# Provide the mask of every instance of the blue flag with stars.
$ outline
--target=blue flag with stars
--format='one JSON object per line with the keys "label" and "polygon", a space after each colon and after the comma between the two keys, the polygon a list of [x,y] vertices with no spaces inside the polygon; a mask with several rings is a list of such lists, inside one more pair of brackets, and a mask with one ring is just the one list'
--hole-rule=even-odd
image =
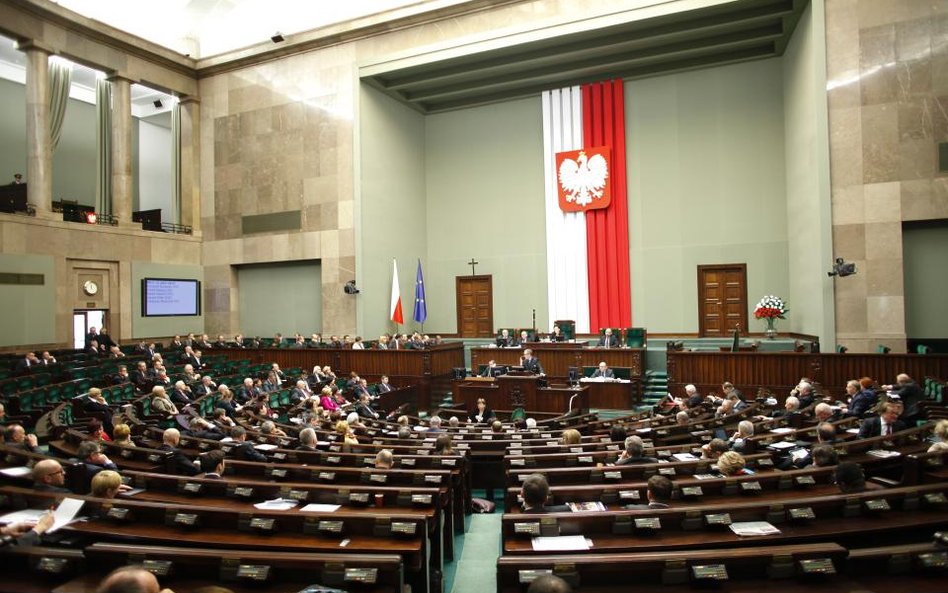
{"label": "blue flag with stars", "polygon": [[413,318],[416,323],[424,323],[427,317],[427,312],[426,303],[424,282],[421,263],[419,258],[416,277],[415,296],[414,311]]}

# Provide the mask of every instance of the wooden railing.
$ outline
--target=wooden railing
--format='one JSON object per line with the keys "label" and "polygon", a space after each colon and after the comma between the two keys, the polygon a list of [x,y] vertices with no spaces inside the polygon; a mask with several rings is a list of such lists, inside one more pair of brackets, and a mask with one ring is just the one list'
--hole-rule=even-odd
{"label": "wooden railing", "polygon": [[693,384],[703,393],[720,390],[721,382],[730,381],[748,396],[753,396],[760,387],[767,388],[781,399],[803,376],[819,383],[831,394],[841,396],[848,380],[869,376],[880,385],[894,383],[896,374],[906,373],[921,384],[925,376],[948,377],[948,355],[886,354],[856,354],[773,352],[709,352],[669,351],[667,355],[668,385],[673,394],[681,394],[685,385]]}

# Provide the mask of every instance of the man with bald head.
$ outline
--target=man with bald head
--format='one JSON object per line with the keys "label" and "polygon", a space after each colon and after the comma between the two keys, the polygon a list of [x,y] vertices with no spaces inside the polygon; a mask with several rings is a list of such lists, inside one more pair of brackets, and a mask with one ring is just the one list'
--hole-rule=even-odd
{"label": "man with bald head", "polygon": [[64,486],[65,482],[64,470],[59,462],[53,459],[45,459],[36,463],[32,471],[32,478],[34,482],[34,490],[45,492],[66,493],[71,492]]}
{"label": "man with bald head", "polygon": [[115,570],[103,579],[95,593],[174,593],[169,589],[161,589],[156,577],[150,572],[139,566],[125,566]]}
{"label": "man with bald head", "polygon": [[179,475],[194,476],[200,471],[190,459],[177,447],[180,440],[180,433],[177,429],[169,428],[164,431],[163,436],[163,444],[157,449],[171,452],[172,459],[168,466],[171,471]]}

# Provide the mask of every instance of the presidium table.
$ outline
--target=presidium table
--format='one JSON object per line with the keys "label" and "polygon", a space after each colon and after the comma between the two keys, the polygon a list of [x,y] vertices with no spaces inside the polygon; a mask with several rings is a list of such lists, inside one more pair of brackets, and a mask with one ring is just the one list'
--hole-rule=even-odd
{"label": "presidium table", "polygon": [[[472,410],[478,397],[483,397],[492,409],[510,410],[521,403],[527,411],[564,413],[571,409],[631,409],[641,401],[644,356],[645,350],[640,348],[590,348],[581,343],[567,342],[538,342],[526,344],[525,348],[530,348],[545,370],[548,386],[543,386],[539,378],[533,375],[507,374],[496,378],[474,377],[454,382],[455,400]],[[471,369],[475,375],[491,360],[502,366],[519,366],[523,348],[507,348],[486,347],[471,349]],[[620,377],[627,376],[627,380],[601,382],[584,380],[576,388],[568,385],[570,369],[574,367],[581,378],[590,368],[598,366],[599,362],[606,362]]]}

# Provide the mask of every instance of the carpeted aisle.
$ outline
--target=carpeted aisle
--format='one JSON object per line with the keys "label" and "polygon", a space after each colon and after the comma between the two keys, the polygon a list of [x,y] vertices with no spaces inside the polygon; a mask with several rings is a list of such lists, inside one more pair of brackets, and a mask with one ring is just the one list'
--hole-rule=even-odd
{"label": "carpeted aisle", "polygon": [[496,563],[500,554],[501,540],[501,525],[502,509],[498,509],[494,514],[475,514],[470,516],[468,532],[463,536],[463,547],[459,560],[446,568],[446,592],[451,593],[496,593]]}

